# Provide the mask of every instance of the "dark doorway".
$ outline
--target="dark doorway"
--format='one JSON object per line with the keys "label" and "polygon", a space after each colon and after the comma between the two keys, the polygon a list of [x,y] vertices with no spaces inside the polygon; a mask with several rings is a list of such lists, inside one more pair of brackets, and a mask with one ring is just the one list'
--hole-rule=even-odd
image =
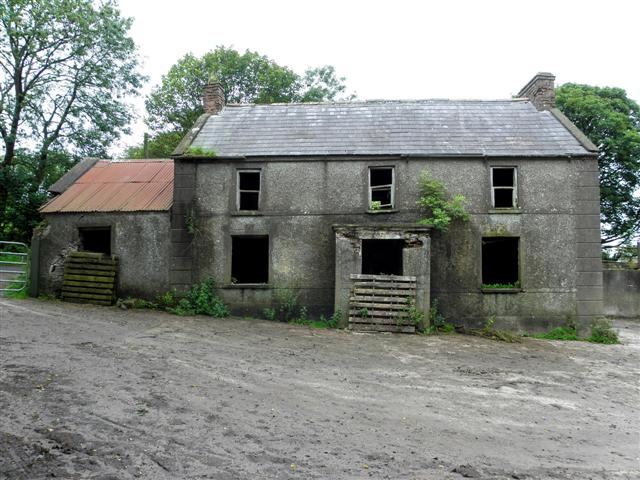
{"label": "dark doorway", "polygon": [[404,244],[404,240],[370,240],[364,239],[362,242],[362,274],[385,275],[403,275],[403,263],[402,252]]}
{"label": "dark doorway", "polygon": [[517,286],[519,282],[519,237],[486,237],[482,239],[482,283],[485,285],[499,285],[504,286],[508,285]]}
{"label": "dark doorway", "polygon": [[111,255],[111,227],[93,227],[91,228],[79,228],[80,244],[80,250],[97,253],[102,253],[106,255]]}
{"label": "dark doorway", "polygon": [[232,239],[232,262],[231,269],[232,283],[243,284],[254,284],[258,283],[263,284],[268,283],[269,261],[269,241],[268,236],[234,236]]}

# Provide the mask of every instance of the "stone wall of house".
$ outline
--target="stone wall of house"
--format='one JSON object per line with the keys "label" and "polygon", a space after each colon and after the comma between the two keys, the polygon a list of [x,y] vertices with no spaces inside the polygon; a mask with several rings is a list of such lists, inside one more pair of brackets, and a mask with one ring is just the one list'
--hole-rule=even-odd
{"label": "stone wall of house", "polygon": [[[273,287],[287,286],[299,289],[300,301],[314,314],[331,314],[334,303],[335,269],[335,234],[331,226],[341,224],[370,225],[384,223],[404,224],[415,222],[422,217],[415,204],[419,194],[418,179],[422,170],[429,170],[434,178],[443,181],[451,194],[461,193],[467,198],[471,219],[469,223],[453,225],[447,233],[433,233],[431,241],[431,298],[437,298],[441,312],[453,323],[481,326],[491,315],[496,317],[496,325],[514,330],[539,330],[578,320],[582,329],[596,315],[601,313],[602,297],[601,265],[593,247],[599,210],[597,188],[592,188],[595,160],[588,159],[394,158],[341,158],[248,160],[176,161],[176,189],[181,188],[179,200],[193,207],[197,217],[189,233],[183,226],[185,212],[177,213],[172,228],[173,248],[183,251],[186,244],[192,246],[181,274],[172,276],[172,284],[179,286],[187,274],[195,281],[211,276],[219,283],[221,294],[237,314],[255,314],[272,304]],[[520,237],[520,290],[508,293],[482,292],[482,237],[492,235]],[[231,277],[231,242],[234,235],[265,235],[269,237],[269,284],[249,287],[233,284]],[[394,166],[396,179],[394,212],[368,213],[368,168],[377,166]],[[491,208],[490,170],[491,166],[512,166],[518,169],[518,209],[499,211]],[[259,212],[241,212],[237,210],[237,169],[261,169],[261,197]]]}
{"label": "stone wall of house", "polygon": [[45,215],[46,225],[35,233],[40,239],[38,285],[40,294],[58,294],[62,286],[62,278],[64,261],[69,252],[78,250],[80,243],[79,228],[111,227],[111,253],[119,257],[119,268],[117,284],[117,291],[119,298],[128,296],[153,299],[156,294],[169,290],[169,212],[138,212],[126,213],[116,212],[114,213],[58,213]]}
{"label": "stone wall of house", "polygon": [[636,268],[630,268],[623,264],[605,262],[603,271],[604,277],[604,315],[616,318],[633,318],[640,319],[640,269]]}

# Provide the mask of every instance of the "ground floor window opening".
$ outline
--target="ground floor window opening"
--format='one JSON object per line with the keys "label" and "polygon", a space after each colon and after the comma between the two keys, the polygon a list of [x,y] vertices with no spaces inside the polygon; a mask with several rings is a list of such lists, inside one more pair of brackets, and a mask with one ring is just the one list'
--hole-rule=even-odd
{"label": "ground floor window opening", "polygon": [[268,236],[232,236],[231,283],[240,284],[264,284],[268,283],[269,266],[269,240]]}
{"label": "ground floor window opening", "polygon": [[511,286],[515,287],[519,286],[520,281],[519,274],[519,237],[486,237],[482,239],[482,284],[494,286]]}
{"label": "ground floor window opening", "polygon": [[111,255],[111,227],[93,227],[91,228],[79,228],[80,245],[79,247],[81,251],[84,251],[98,253],[102,253],[106,255]]}
{"label": "ground floor window opening", "polygon": [[403,275],[403,258],[402,253],[404,244],[404,240],[394,240],[362,239],[362,274],[383,275]]}

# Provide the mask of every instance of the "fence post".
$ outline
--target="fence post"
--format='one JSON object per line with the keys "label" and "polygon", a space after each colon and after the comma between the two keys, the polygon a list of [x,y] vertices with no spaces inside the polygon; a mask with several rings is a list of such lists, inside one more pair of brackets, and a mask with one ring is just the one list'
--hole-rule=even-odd
{"label": "fence post", "polygon": [[37,297],[39,294],[39,283],[40,257],[39,253],[40,247],[40,236],[33,236],[31,246],[30,270],[29,274],[30,276],[30,282],[29,295],[32,297]]}

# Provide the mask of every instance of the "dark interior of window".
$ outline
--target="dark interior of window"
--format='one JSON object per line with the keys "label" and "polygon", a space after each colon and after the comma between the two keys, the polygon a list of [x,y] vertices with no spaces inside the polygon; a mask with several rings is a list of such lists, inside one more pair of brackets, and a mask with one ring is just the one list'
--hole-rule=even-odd
{"label": "dark interior of window", "polygon": [[102,253],[107,255],[111,255],[111,227],[97,227],[95,228],[79,228],[80,246],[80,250],[89,252]]}
{"label": "dark interior of window", "polygon": [[492,168],[492,184],[494,188],[494,207],[499,208],[510,208],[515,206],[514,196],[515,192],[514,172],[515,172],[514,168]]}
{"label": "dark interior of window", "polygon": [[259,205],[260,177],[260,172],[254,172],[249,171],[245,172],[239,172],[239,210],[259,210]]}
{"label": "dark interior of window", "polygon": [[392,208],[392,197],[391,192],[393,180],[393,168],[374,168],[370,170],[370,174],[371,200],[374,201],[380,202],[382,208]]}
{"label": "dark interior of window", "polygon": [[515,285],[519,280],[519,237],[487,237],[482,239],[482,284],[511,284]]}
{"label": "dark interior of window", "polygon": [[232,264],[231,269],[232,283],[245,284],[268,283],[269,259],[269,245],[268,236],[234,236],[232,239]]}
{"label": "dark interior of window", "polygon": [[403,266],[402,251],[404,244],[404,240],[368,240],[362,240],[362,274],[385,275],[403,275]]}

